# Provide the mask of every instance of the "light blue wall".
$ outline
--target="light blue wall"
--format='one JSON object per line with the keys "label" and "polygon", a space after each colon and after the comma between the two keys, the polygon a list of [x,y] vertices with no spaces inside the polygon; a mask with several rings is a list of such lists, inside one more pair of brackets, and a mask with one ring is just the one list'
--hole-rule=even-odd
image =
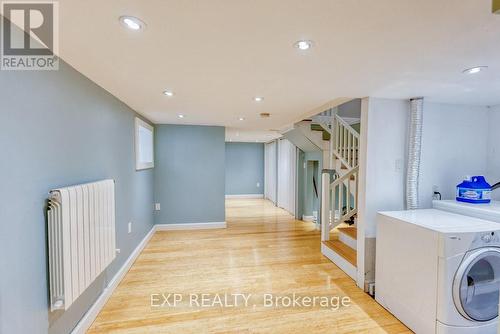
{"label": "light blue wall", "polygon": [[161,211],[155,213],[155,224],[218,222],[225,221],[225,131],[224,127],[210,126],[160,125],[156,127],[155,170],[155,201],[161,204]]}
{"label": "light blue wall", "polygon": [[[306,152],[305,154],[304,161],[306,162],[304,175],[305,179],[304,194],[303,198],[304,202],[303,207],[303,215],[312,216],[313,211],[319,211],[319,198],[321,195],[321,178],[322,162],[323,158],[322,156],[322,152]],[[316,180],[316,184],[318,192],[318,197],[316,197],[314,193],[313,182],[313,176]],[[317,162],[317,166],[315,168],[314,162]]]}
{"label": "light blue wall", "polygon": [[[0,215],[0,333],[69,333],[131,253],[153,225],[153,170],[135,172],[134,143],[134,111],[66,64],[61,62],[59,71],[1,71],[0,78]],[[46,222],[44,217],[47,194],[53,188],[98,180],[110,178],[116,180],[116,228],[117,246],[122,251],[106,271],[71,307],[68,311],[49,314],[48,305],[48,284],[46,242]],[[133,222],[133,233],[127,234],[127,225],[129,221]]]}
{"label": "light blue wall", "polygon": [[264,144],[260,143],[231,143],[227,142],[225,146],[226,157],[225,170],[225,178],[226,182],[225,193],[227,195],[254,194],[264,194]]}

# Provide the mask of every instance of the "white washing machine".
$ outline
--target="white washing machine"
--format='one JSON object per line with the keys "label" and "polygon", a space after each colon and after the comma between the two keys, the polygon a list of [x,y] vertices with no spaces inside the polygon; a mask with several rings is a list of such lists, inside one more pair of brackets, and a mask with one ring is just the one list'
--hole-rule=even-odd
{"label": "white washing machine", "polygon": [[391,212],[382,212],[378,214],[376,257],[376,300],[417,334],[437,333],[442,334],[495,334],[497,330],[498,306],[500,286],[500,225],[497,223],[434,209]]}

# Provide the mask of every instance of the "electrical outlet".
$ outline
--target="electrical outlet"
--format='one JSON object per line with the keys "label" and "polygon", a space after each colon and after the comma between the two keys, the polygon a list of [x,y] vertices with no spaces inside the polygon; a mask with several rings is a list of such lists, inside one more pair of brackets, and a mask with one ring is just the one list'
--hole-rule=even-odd
{"label": "electrical outlet", "polygon": [[257,182],[256,186],[259,187],[260,187],[260,182]]}
{"label": "electrical outlet", "polygon": [[432,198],[434,200],[441,200],[442,198],[442,196],[439,190],[439,187],[437,185],[433,185],[432,189],[433,193]]}
{"label": "electrical outlet", "polygon": [[130,234],[132,231],[132,222],[129,222],[128,225],[128,233]]}
{"label": "electrical outlet", "polygon": [[161,204],[159,203],[155,203],[155,209],[156,211],[160,211],[161,209]]}

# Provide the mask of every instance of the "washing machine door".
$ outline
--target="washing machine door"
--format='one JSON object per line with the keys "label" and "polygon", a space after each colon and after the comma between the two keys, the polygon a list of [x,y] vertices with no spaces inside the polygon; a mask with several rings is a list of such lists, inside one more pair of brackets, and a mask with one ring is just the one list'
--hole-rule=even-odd
{"label": "washing machine door", "polygon": [[461,264],[454,279],[453,296],[455,305],[460,313],[466,318],[470,320],[482,322],[492,320],[498,316],[499,295],[500,287],[500,248],[492,247],[486,247],[470,252]]}

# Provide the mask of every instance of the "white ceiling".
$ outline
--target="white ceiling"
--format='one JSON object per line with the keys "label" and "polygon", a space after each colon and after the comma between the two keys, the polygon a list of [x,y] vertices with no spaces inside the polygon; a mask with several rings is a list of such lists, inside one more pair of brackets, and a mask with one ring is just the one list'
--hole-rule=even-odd
{"label": "white ceiling", "polygon": [[263,143],[268,142],[281,137],[280,133],[276,131],[258,130],[252,130],[226,127],[225,132],[225,138],[226,142],[259,142]]}
{"label": "white ceiling", "polygon": [[[251,0],[150,0],[146,1],[130,0],[60,0],[60,54],[67,62],[140,113],[157,123],[206,124],[260,130],[276,129],[308,115],[309,111],[331,100],[343,97],[373,96],[391,98],[422,96],[434,101],[461,104],[494,105],[500,103],[500,15],[491,15],[491,0]],[[127,30],[119,24],[118,18],[122,15],[138,16],[148,27],[139,33]],[[292,46],[299,39],[312,39],[316,45],[307,52],[300,52]],[[473,76],[461,74],[462,70],[477,65],[489,65],[488,71]],[[176,95],[170,99],[161,94],[164,89],[172,89]],[[269,112],[273,115],[265,120],[258,116],[260,112]],[[263,103],[253,102],[253,96],[265,96]],[[180,112],[186,116],[181,121],[177,116]]]}

